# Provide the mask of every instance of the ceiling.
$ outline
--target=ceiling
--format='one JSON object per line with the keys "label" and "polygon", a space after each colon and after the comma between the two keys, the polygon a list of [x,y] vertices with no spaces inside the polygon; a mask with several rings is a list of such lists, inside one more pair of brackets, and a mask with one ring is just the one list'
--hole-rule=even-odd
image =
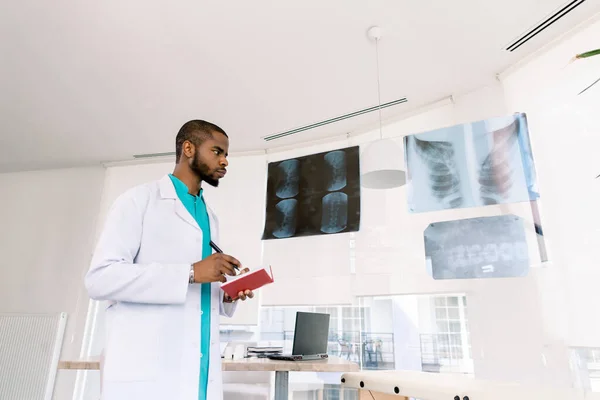
{"label": "ceiling", "polygon": [[98,164],[102,162],[131,159],[134,154],[173,152],[174,138],[180,126],[189,119],[205,119],[218,124],[230,134],[231,152],[255,150],[341,134],[377,121],[377,112],[266,143],[263,137],[376,105],[378,101],[375,48],[365,34],[370,25],[379,25],[384,31],[380,44],[381,102],[407,97],[408,103],[385,109],[385,116],[402,113],[453,94],[460,94],[490,82],[500,72],[600,10],[599,0],[590,0],[513,53],[503,50],[513,41],[565,4],[567,0],[517,0],[487,1],[405,0],[187,1],[170,2],[153,0],[56,1],[0,1],[0,172],[44,168]]}

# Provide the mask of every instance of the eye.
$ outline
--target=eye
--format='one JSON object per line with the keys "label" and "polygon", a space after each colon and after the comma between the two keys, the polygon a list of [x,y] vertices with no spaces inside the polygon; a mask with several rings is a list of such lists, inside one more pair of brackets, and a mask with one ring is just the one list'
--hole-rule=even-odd
{"label": "eye", "polygon": [[215,149],[215,150],[212,151],[216,154],[214,155],[217,155],[217,157],[220,153],[220,151]]}

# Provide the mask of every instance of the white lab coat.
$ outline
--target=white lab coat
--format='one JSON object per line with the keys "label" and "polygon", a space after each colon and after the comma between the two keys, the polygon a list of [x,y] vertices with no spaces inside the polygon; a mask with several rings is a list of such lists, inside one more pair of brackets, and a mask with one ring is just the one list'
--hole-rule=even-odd
{"label": "white lab coat", "polygon": [[[106,310],[106,339],[104,355],[102,395],[103,400],[198,400],[200,361],[200,344],[201,313],[200,285],[188,285],[191,264],[202,259],[202,231],[178,197],[169,175],[160,180],[133,188],[121,195],[111,208],[85,280],[87,291],[92,299],[107,300],[112,304]],[[223,293],[219,283],[213,283],[211,302],[211,337],[208,400],[222,400],[221,361],[219,339],[219,315],[232,316],[235,309],[235,303],[223,303]],[[212,240],[218,243],[218,222],[212,211],[208,208]]]}

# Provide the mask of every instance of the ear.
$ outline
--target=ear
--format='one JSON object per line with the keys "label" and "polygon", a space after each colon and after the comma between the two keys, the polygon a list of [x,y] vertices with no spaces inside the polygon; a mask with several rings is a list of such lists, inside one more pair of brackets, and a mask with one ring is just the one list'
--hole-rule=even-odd
{"label": "ear", "polygon": [[190,141],[186,141],[183,143],[182,150],[182,154],[187,158],[193,158],[195,154],[196,149],[194,143],[193,145]]}

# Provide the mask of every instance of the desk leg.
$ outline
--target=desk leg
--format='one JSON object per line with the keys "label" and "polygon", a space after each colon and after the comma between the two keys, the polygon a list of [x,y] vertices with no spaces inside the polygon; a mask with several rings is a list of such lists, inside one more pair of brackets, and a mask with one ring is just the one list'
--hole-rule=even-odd
{"label": "desk leg", "polygon": [[274,400],[288,400],[288,393],[289,371],[275,371],[275,393]]}

